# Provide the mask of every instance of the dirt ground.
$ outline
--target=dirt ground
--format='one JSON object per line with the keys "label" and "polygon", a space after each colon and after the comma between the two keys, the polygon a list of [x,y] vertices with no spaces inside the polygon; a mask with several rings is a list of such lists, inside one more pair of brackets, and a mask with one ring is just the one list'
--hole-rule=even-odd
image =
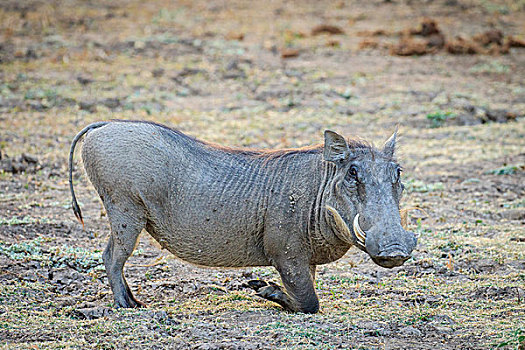
{"label": "dirt ground", "polygon": [[[208,349],[456,349],[525,349],[525,48],[510,47],[505,54],[496,43],[488,43],[482,54],[453,54],[445,49],[399,57],[393,47],[411,40],[402,35],[428,17],[435,21],[446,40],[472,37],[494,29],[517,40],[525,40],[525,2],[517,1],[439,0],[259,2],[223,1],[81,1],[3,0],[0,5],[0,345],[6,349],[150,349],[173,348]],[[224,145],[265,148],[297,147],[321,142],[324,129],[361,137],[380,145],[399,124],[401,134],[400,151],[406,189],[402,207],[422,207],[423,211],[410,211],[409,228],[421,235],[414,256],[402,268],[382,269],[354,247],[340,261],[319,267],[317,286],[322,311],[315,315],[290,314],[243,287],[248,279],[263,278],[280,282],[272,268],[204,269],[179,261],[143,233],[137,249],[126,265],[126,276],[137,298],[147,304],[146,310],[115,310],[101,258],[108,236],[108,223],[100,202],[78,159],[74,185],[85,216],[86,230],[73,218],[67,181],[67,159],[71,138],[89,122],[114,118],[152,120],[199,138]]]}

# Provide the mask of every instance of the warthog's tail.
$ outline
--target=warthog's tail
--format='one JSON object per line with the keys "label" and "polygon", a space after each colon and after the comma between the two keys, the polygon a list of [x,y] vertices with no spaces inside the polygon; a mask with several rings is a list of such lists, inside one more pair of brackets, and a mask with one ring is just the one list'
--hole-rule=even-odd
{"label": "warthog's tail", "polygon": [[91,124],[87,126],[78,133],[74,138],[71,145],[69,156],[69,184],[72,197],[72,208],[77,219],[81,222],[84,230],[84,224],[82,216],[81,210],[77,202],[76,197],[74,192],[72,175],[73,169],[73,164],[74,150],[79,139],[86,133],[90,130],[103,126],[110,122],[97,122]]}

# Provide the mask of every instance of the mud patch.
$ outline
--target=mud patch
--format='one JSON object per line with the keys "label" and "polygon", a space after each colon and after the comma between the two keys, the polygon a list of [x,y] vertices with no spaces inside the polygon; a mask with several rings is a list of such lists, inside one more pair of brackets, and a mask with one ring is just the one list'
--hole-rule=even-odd
{"label": "mud patch", "polygon": [[[419,56],[429,54],[434,54],[443,51],[455,55],[472,55],[476,54],[489,55],[495,55],[508,54],[511,47],[521,48],[525,46],[525,42],[512,36],[505,36],[502,31],[495,29],[488,30],[468,38],[461,35],[457,35],[451,39],[447,38],[439,27],[437,21],[433,19],[427,18],[422,20],[418,28],[410,28],[393,35],[398,35],[400,38],[398,44],[384,45],[390,48],[390,54],[400,56]],[[359,45],[360,49],[379,47],[379,44],[370,44],[377,41],[370,41],[370,39],[364,39]],[[383,30],[377,30],[377,31],[366,33],[361,32],[361,35],[375,36],[388,34]]]}
{"label": "mud patch", "polygon": [[508,267],[497,262],[491,259],[482,258],[484,259],[462,260],[457,262],[457,267],[468,273],[473,273],[478,274],[482,273],[486,274],[498,272],[501,272],[501,270],[506,270]]}
{"label": "mud patch", "polygon": [[14,174],[25,173],[34,173],[43,168],[36,156],[24,153],[19,156],[10,159],[7,155],[3,155],[0,149],[0,171],[2,171]]}
{"label": "mud patch", "polygon": [[447,118],[447,124],[456,125],[474,125],[490,123],[504,123],[515,122],[519,118],[525,117],[525,115],[521,115],[516,112],[503,109],[489,109],[472,105],[463,106],[463,113],[459,113],[455,118]]}
{"label": "mud patch", "polygon": [[103,307],[93,307],[89,308],[82,308],[76,309],[72,312],[72,316],[78,318],[90,320],[97,319],[103,317],[107,317],[113,314],[114,310],[109,308]]}
{"label": "mud patch", "polygon": [[[434,128],[453,125],[458,126],[471,125],[469,126],[491,123],[512,123],[518,121],[518,119],[525,117],[525,115],[515,111],[504,109],[491,109],[468,104],[467,104],[456,107],[456,111],[450,110],[440,110],[426,114],[426,126]],[[421,124],[416,125],[421,126]]]}
{"label": "mud patch", "polygon": [[25,240],[29,240],[44,236],[48,238],[54,237],[65,238],[71,237],[79,229],[73,229],[68,225],[64,223],[32,223],[33,219],[29,217],[21,217],[8,222],[4,225],[0,225],[0,240],[7,242],[14,243]]}
{"label": "mud patch", "polygon": [[341,35],[345,33],[340,27],[333,25],[326,24],[322,24],[317,26],[312,29],[311,34],[314,36],[322,34],[337,35]]}
{"label": "mud patch", "polygon": [[8,63],[14,61],[15,57],[15,47],[13,43],[9,41],[4,41],[6,42],[0,42],[0,63]]}
{"label": "mud patch", "polygon": [[[445,45],[445,36],[438,27],[437,22],[431,19],[424,19],[420,24],[420,28],[409,29],[401,33],[401,37],[398,44],[392,46],[390,52],[394,55],[402,56],[423,55],[431,53],[435,53],[442,49]],[[420,39],[413,38],[414,36],[423,37]]]}

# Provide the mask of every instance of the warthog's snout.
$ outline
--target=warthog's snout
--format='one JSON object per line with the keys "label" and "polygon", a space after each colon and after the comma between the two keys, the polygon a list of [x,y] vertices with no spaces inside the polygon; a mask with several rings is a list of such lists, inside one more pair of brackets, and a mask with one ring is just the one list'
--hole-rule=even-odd
{"label": "warthog's snout", "polygon": [[[391,268],[400,266],[411,257],[412,250],[416,247],[417,239],[412,232],[402,230],[391,234],[385,233],[376,236],[377,238],[370,236],[370,242],[366,242],[367,252],[375,263],[386,268]],[[382,240],[388,240],[395,239],[396,243],[387,245],[383,244]]]}
{"label": "warthog's snout", "polygon": [[376,264],[386,268],[391,268],[400,266],[411,257],[411,254],[417,243],[417,238],[414,233],[404,230],[401,225],[396,226],[392,231],[386,233],[384,229],[381,229],[387,225],[375,225],[366,230],[361,229],[360,218],[360,214],[356,215],[352,223],[353,232],[350,230],[338,212],[333,207],[327,206],[327,210],[332,213],[338,228],[342,231],[344,240],[355,245],[360,249],[366,252]]}
{"label": "warthog's snout", "polygon": [[361,249],[367,252],[375,263],[386,268],[391,268],[400,266],[411,257],[411,253],[417,243],[417,239],[414,233],[405,230],[401,227],[397,227],[394,231],[386,232],[377,225],[372,227],[366,231],[361,228],[359,221],[359,213],[354,217],[353,225],[353,229],[356,240]]}
{"label": "warthog's snout", "polygon": [[377,256],[371,256],[372,260],[377,264],[383,267],[387,268],[391,268],[401,266],[404,262],[410,258],[410,254],[407,254],[404,250],[398,249],[382,252]]}

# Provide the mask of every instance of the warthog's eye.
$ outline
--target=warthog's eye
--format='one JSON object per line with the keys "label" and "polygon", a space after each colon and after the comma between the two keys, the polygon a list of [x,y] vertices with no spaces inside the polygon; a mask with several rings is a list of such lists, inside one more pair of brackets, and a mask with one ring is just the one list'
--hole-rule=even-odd
{"label": "warthog's eye", "polygon": [[403,170],[401,166],[397,165],[395,165],[394,172],[392,175],[392,181],[393,183],[397,183],[400,182],[400,179],[402,171]]}
{"label": "warthog's eye", "polygon": [[357,167],[353,165],[352,165],[349,170],[348,173],[349,176],[355,179],[357,179],[358,174],[357,169]]}
{"label": "warthog's eye", "polygon": [[402,171],[402,169],[403,168],[399,167],[396,169],[397,179],[399,181]]}

